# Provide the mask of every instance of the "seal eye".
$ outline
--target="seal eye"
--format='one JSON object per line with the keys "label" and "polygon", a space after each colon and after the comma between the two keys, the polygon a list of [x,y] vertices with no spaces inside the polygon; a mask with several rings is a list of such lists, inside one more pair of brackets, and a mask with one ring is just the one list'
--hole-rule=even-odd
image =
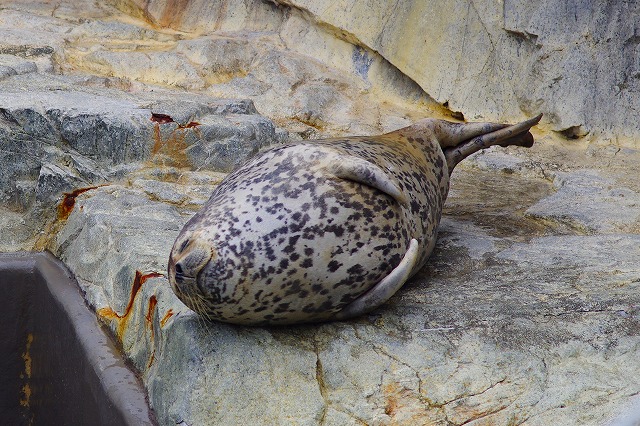
{"label": "seal eye", "polygon": [[190,239],[186,238],[181,244],[178,250],[179,252],[183,252],[187,246],[190,242]]}

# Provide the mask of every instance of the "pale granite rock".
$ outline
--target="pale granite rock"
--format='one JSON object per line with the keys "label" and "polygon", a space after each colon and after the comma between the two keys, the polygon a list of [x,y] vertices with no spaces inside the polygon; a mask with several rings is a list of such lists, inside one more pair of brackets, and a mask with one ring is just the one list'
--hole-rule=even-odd
{"label": "pale granite rock", "polygon": [[570,138],[615,134],[628,140],[638,134],[633,111],[638,109],[637,30],[634,23],[640,12],[636,3],[610,3],[544,1],[534,3],[518,0],[500,2],[463,0],[447,1],[443,0],[386,2],[343,0],[338,1],[276,0],[277,8],[266,2],[226,2],[225,7],[204,5],[199,1],[177,4],[163,0],[131,0],[118,3],[122,8],[137,10],[159,25],[181,30],[193,30],[203,33],[225,30],[275,30],[289,49],[315,57],[326,63],[385,87],[402,87],[393,70],[410,77],[431,97],[455,111],[463,112],[466,117],[504,120],[544,112],[546,124]]}
{"label": "pale granite rock", "polygon": [[549,197],[541,200],[527,210],[527,214],[533,217],[549,221],[556,221],[589,233],[638,232],[640,228],[640,194],[629,188],[621,187],[612,179],[602,177],[598,171],[586,169],[571,173],[557,173],[554,183],[558,191]]}

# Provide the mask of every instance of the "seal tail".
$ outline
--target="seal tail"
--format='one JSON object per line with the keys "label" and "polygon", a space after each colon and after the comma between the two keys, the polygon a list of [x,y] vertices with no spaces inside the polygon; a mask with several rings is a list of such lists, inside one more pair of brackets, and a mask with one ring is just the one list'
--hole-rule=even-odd
{"label": "seal tail", "polygon": [[486,123],[472,123],[464,126],[470,126],[474,124],[481,126],[484,124],[489,131],[478,135],[477,133],[469,139],[461,142],[454,146],[443,147],[443,151],[446,159],[449,172],[451,174],[455,166],[465,158],[474,153],[494,145],[507,146],[516,146],[531,147],[534,142],[533,136],[528,130],[540,121],[542,114],[537,116],[514,125],[510,125]]}

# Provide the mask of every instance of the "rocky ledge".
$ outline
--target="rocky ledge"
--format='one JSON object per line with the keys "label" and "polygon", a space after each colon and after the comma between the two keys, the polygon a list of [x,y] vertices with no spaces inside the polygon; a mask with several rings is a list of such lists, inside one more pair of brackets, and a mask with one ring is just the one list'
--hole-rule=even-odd
{"label": "rocky ledge", "polygon": [[[420,116],[449,115],[397,69],[376,57],[369,69],[366,49],[351,59],[359,65],[351,75],[292,49],[275,27],[283,8],[256,1],[253,20],[265,13],[262,31],[238,31],[229,15],[219,30],[200,33],[154,27],[124,2],[117,2],[130,16],[110,6],[69,3],[14,2],[0,6],[0,244],[2,251],[49,249],[69,265],[96,314],[108,325],[141,375],[161,425],[248,424],[403,425],[524,424],[637,425],[640,332],[640,184],[634,173],[640,157],[637,146],[616,144],[610,139],[568,139],[542,128],[532,149],[494,149],[477,155],[456,169],[435,252],[426,267],[379,311],[353,321],[278,328],[248,328],[204,321],[179,302],[165,280],[168,253],[180,228],[204,202],[225,173],[264,146],[314,136],[380,132],[401,126]],[[289,14],[289,31],[298,15]]]}

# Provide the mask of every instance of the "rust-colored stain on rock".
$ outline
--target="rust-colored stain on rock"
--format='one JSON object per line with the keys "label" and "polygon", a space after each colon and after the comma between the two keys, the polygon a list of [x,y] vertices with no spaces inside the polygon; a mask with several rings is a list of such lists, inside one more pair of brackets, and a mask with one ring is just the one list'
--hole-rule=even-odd
{"label": "rust-colored stain on rock", "polygon": [[148,311],[146,316],[147,326],[151,326],[152,324],[153,317],[153,313],[157,305],[157,297],[153,294],[149,299]]}
{"label": "rust-colored stain on rock", "polygon": [[[177,123],[172,117],[166,114],[152,113],[151,120],[154,124],[154,144],[151,151],[152,156],[157,157],[163,162],[168,160],[172,166],[179,167],[189,167],[189,161],[186,154],[187,144],[184,142],[189,130],[195,130],[199,136],[197,128],[201,123],[194,121],[184,124]],[[163,139],[160,127],[162,125],[176,122],[177,126],[165,139]]]}
{"label": "rust-colored stain on rock", "polygon": [[399,386],[395,383],[391,383],[386,385],[384,389],[384,393],[386,396],[385,414],[391,417],[393,417],[401,406],[398,399],[398,395],[400,391]]}
{"label": "rust-colored stain on rock", "polygon": [[146,317],[146,325],[149,329],[151,333],[151,340],[153,341],[154,337],[153,318],[153,314],[156,308],[157,304],[157,297],[153,294],[149,299],[148,305],[148,309],[145,319]]}
{"label": "rust-colored stain on rock", "polygon": [[164,114],[156,113],[152,113],[151,117],[151,121],[156,122],[154,123],[164,124],[174,122],[173,118],[171,116]]}
{"label": "rust-colored stain on rock", "polygon": [[158,18],[157,23],[160,27],[166,28],[168,27],[179,28],[182,21],[184,12],[187,8],[189,0],[169,0],[164,8],[160,17]]}
{"label": "rust-colored stain on rock", "polygon": [[147,364],[147,368],[150,368],[153,363],[155,359],[155,345],[154,346],[155,332],[153,322],[153,315],[156,309],[158,301],[156,296],[152,295],[149,299],[147,313],[145,317],[146,321],[146,325],[150,332],[150,346],[154,347],[152,351]]}
{"label": "rust-colored stain on rock", "polygon": [[66,220],[69,216],[74,208],[77,196],[81,194],[90,190],[98,188],[105,185],[98,185],[84,188],[80,188],[68,193],[63,193],[63,198],[58,206],[58,218],[61,220]]}
{"label": "rust-colored stain on rock", "polygon": [[160,323],[161,327],[164,327],[166,323],[174,314],[173,310],[171,309],[169,309],[165,315],[161,320]]}
{"label": "rust-colored stain on rock", "polygon": [[130,297],[127,305],[123,314],[119,314],[110,307],[98,308],[97,313],[100,317],[111,320],[115,320],[117,323],[116,334],[119,340],[122,342],[124,332],[132,310],[135,299],[142,285],[150,278],[159,277],[164,276],[160,273],[154,272],[146,274],[142,274],[140,271],[136,270],[135,277],[132,286]]}
{"label": "rust-colored stain on rock", "polygon": [[182,125],[179,124],[178,127],[180,129],[187,129],[194,128],[201,125],[201,123],[194,121],[189,122],[189,123]]}

